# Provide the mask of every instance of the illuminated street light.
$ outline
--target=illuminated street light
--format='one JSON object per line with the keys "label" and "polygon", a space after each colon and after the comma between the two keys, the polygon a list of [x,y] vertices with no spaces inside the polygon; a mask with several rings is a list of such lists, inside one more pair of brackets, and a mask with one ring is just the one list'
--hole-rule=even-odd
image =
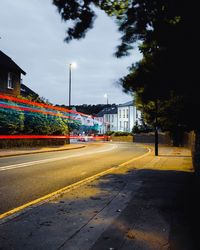
{"label": "illuminated street light", "polygon": [[[69,109],[71,106],[71,86],[72,76],[71,78],[72,73],[72,69],[73,69],[77,68],[77,64],[74,62],[72,63],[70,63],[69,66]],[[69,129],[70,117],[70,112],[69,114],[68,129]],[[70,137],[69,139],[69,145],[70,143]],[[69,131],[69,135],[70,135],[70,131]]]}

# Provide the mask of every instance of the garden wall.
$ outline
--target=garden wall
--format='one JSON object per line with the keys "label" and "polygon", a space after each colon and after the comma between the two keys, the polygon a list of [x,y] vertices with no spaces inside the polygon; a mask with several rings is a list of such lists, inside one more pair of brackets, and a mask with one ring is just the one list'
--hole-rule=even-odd
{"label": "garden wall", "polygon": [[15,148],[15,147],[19,148],[34,147],[54,146],[61,145],[69,144],[69,139],[1,139],[0,142],[0,149],[11,148]]}
{"label": "garden wall", "polygon": [[[134,137],[133,141],[135,142],[142,143],[154,143],[155,141],[155,134],[153,133],[141,133],[139,134],[134,134],[133,139]],[[158,140],[159,144],[173,145],[172,144],[172,142],[170,138],[169,133],[159,133],[158,136]]]}
{"label": "garden wall", "polygon": [[133,142],[133,136],[132,135],[129,135],[125,136],[111,136],[111,140],[113,141],[128,142]]}

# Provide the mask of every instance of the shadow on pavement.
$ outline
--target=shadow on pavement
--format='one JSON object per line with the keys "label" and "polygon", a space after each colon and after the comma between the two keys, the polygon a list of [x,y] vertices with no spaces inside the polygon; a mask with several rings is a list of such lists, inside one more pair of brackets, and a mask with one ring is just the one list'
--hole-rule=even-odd
{"label": "shadow on pavement", "polygon": [[64,194],[59,198],[25,213],[9,222],[0,225],[0,249],[6,250],[9,249],[49,249],[91,249],[95,250],[114,249],[120,249],[124,250],[135,249],[148,250],[152,249],[191,250],[196,250],[200,249],[198,242],[199,214],[199,205],[197,205],[198,190],[196,185],[194,173],[168,170],[154,170],[145,169],[141,170],[130,170],[123,173],[110,174],[90,184],[81,187],[69,193]]}
{"label": "shadow on pavement", "polygon": [[198,238],[198,225],[197,221],[198,217],[198,210],[196,206],[197,198],[196,196],[195,177],[193,173],[174,171],[142,170],[137,170],[137,174],[132,181],[141,180],[142,184],[137,193],[133,197],[121,214],[109,228],[104,232],[91,249],[109,249],[110,246],[114,249],[159,249],[190,250],[195,250],[199,249]]}

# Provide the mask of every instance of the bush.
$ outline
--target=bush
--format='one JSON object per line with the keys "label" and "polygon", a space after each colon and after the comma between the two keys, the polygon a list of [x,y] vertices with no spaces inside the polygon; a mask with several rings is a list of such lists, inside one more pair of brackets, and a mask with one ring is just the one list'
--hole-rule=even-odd
{"label": "bush", "polygon": [[132,133],[128,132],[124,132],[118,131],[114,133],[114,136],[125,136],[132,135]]}
{"label": "bush", "polygon": [[146,133],[148,133],[154,131],[153,128],[145,124],[139,125],[137,124],[133,127],[132,132],[133,134]]}
{"label": "bush", "polygon": [[[3,135],[9,135],[18,134],[22,133],[22,132],[24,128],[24,115],[22,111],[14,110],[16,109],[1,108],[0,111],[0,134]],[[16,104],[11,102],[7,102],[7,105],[12,105],[17,106]]]}
{"label": "bush", "polygon": [[117,132],[113,131],[108,131],[107,130],[106,135],[111,136],[126,136],[131,135],[133,134],[129,132],[115,131]]}
{"label": "bush", "polygon": [[30,135],[36,134],[37,135],[64,135],[68,134],[68,122],[66,118],[62,118],[60,112],[57,111],[56,116],[47,114],[44,113],[48,110],[44,108],[39,108],[43,113],[31,112],[27,110],[23,111],[17,108],[26,105],[19,105],[14,102],[6,101],[6,105],[11,108],[0,108],[0,134],[3,135],[25,134]]}
{"label": "bush", "polygon": [[115,132],[113,131],[108,131],[107,130],[106,135],[110,136],[115,134]]}

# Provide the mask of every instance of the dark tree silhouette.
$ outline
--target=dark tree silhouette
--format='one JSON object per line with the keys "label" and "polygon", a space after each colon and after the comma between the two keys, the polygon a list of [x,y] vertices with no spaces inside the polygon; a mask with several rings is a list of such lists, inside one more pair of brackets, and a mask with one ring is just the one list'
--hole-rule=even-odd
{"label": "dark tree silhouette", "polygon": [[[193,129],[198,132],[200,126],[200,122],[196,118],[200,104],[198,85],[198,65],[194,59],[195,52],[197,55],[199,37],[197,33],[199,29],[197,20],[198,16],[197,12],[198,8],[197,3],[193,1],[179,0],[156,0],[152,1],[146,0],[116,0],[112,1],[106,0],[99,1],[55,0],[52,2],[56,5],[61,16],[64,21],[70,21],[72,25],[68,30],[66,39],[67,43],[73,39],[79,39],[84,37],[89,29],[93,27],[95,17],[95,6],[103,10],[115,19],[121,33],[121,42],[117,48],[115,55],[119,57],[128,55],[135,45],[140,44],[139,48],[143,55],[143,59],[136,64],[131,66],[129,74],[119,81],[126,91],[135,91],[145,105],[154,101],[155,107],[155,120],[157,120],[157,112],[156,103],[174,104],[173,97],[177,97],[183,101],[180,110],[178,104],[175,110],[177,116],[185,129]],[[164,124],[167,119],[162,118]],[[179,122],[175,125],[179,126]]]}

